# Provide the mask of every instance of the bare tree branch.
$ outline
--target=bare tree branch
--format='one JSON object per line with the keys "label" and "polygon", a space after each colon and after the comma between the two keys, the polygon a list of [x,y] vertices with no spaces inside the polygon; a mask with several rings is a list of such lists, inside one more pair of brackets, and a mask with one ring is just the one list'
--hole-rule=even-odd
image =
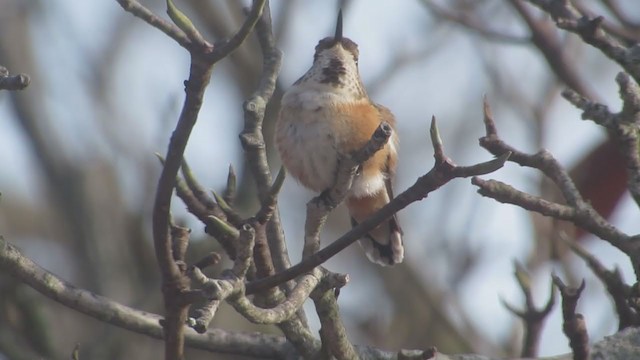
{"label": "bare tree branch", "polygon": [[620,89],[620,96],[623,101],[623,107],[619,113],[611,113],[605,105],[593,102],[567,89],[562,95],[575,106],[583,111],[582,118],[591,120],[606,128],[611,136],[616,142],[625,161],[628,175],[628,188],[638,206],[640,206],[640,163],[638,126],[640,126],[640,86],[627,74],[622,72],[617,75],[616,80]]}
{"label": "bare tree branch", "polygon": [[537,356],[539,341],[541,334],[543,324],[547,317],[551,312],[555,304],[555,297],[553,283],[551,285],[551,293],[548,301],[543,309],[538,309],[534,306],[531,285],[531,280],[529,275],[520,263],[516,262],[514,263],[515,270],[514,274],[525,297],[525,310],[518,310],[510,305],[506,301],[502,300],[503,305],[511,312],[522,320],[525,324],[525,336],[523,340],[523,344],[521,354],[522,358],[532,358]]}
{"label": "bare tree branch", "polygon": [[[53,274],[43,269],[32,261],[21,254],[19,250],[0,237],[0,268],[19,279],[47,297],[75,310],[104,322],[138,333],[158,339],[163,339],[163,329],[160,325],[160,316],[131,308],[107,298],[76,287],[60,279]],[[285,339],[275,336],[260,334],[247,334],[230,332],[216,329],[210,331],[204,335],[199,335],[194,332],[187,332],[185,339],[187,345],[196,348],[223,353],[242,354],[249,356],[283,358],[292,349]]]}
{"label": "bare tree branch", "polygon": [[214,48],[204,40],[188,18],[177,9],[171,1],[167,1],[168,12],[177,27],[157,17],[137,2],[121,0],[123,8],[158,28],[173,38],[191,53],[191,66],[189,78],[185,83],[186,98],[176,127],[171,139],[157,188],[153,213],[153,233],[156,255],[162,275],[162,285],[167,319],[164,323],[166,344],[165,355],[167,359],[183,359],[182,341],[188,305],[181,296],[187,292],[189,286],[184,273],[173,260],[170,237],[168,233],[169,212],[173,190],[176,184],[176,176],[181,165],[185,148],[201,107],[205,90],[209,82],[214,63],[228,55],[238,47],[248,36],[261,16],[267,0],[255,0],[248,16],[240,30],[235,34],[229,42]]}
{"label": "bare tree branch", "polygon": [[447,183],[452,179],[490,173],[500,168],[509,157],[509,153],[505,153],[493,160],[467,167],[457,166],[449,159],[439,154],[443,154],[442,145],[437,130],[434,118],[431,125],[432,137],[436,160],[434,167],[426,174],[419,178],[416,183],[400,194],[366,220],[359,224],[350,231],[323,249],[311,255],[298,264],[273,276],[248,283],[246,293],[249,294],[272,287],[301,275],[320,265],[357,240],[397,212],[412,203],[425,198],[430,192],[434,191]]}
{"label": "bare tree branch", "polygon": [[631,287],[624,283],[622,275],[617,267],[613,270],[608,269],[594,256],[588,252],[576,242],[561,236],[560,240],[564,241],[578,256],[582,258],[589,267],[605,285],[614,302],[618,316],[619,322],[618,330],[633,326],[638,326],[640,323],[640,315],[629,305],[633,300]]}
{"label": "bare tree branch", "polygon": [[472,183],[480,188],[478,192],[482,195],[491,197],[501,202],[514,204],[529,210],[560,219],[567,220],[605,240],[628,255],[634,267],[637,276],[640,276],[640,260],[636,255],[640,247],[640,243],[633,237],[622,232],[597,213],[582,197],[567,172],[549,152],[543,150],[533,155],[523,153],[508,145],[498,136],[493,118],[488,104],[485,100],[485,114],[484,118],[487,135],[480,139],[480,145],[496,156],[508,152],[512,154],[509,160],[523,166],[539,169],[560,189],[568,205],[554,203],[516,190],[510,186],[495,180],[486,181],[479,178],[473,178]]}
{"label": "bare tree branch", "polygon": [[336,173],[334,185],[307,203],[307,214],[305,224],[305,234],[303,254],[304,259],[318,252],[320,245],[320,233],[321,229],[324,224],[329,213],[345,199],[350,189],[358,167],[372,156],[378,151],[384,147],[392,133],[392,129],[388,123],[381,123],[372,135],[369,141],[358,151],[350,156],[345,156],[340,159],[338,168]]}

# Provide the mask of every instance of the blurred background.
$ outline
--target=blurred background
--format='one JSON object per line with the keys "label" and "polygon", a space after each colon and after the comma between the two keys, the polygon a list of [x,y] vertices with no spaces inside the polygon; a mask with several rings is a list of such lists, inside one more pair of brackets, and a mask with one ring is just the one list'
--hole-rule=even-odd
{"label": "blurred background", "polygon": [[[164,153],[183,100],[183,82],[188,76],[189,54],[158,30],[127,13],[113,0],[86,1],[0,0],[0,61],[12,74],[28,73],[32,84],[23,92],[0,92],[0,234],[43,267],[74,284],[136,308],[162,314],[159,280],[150,234],[150,214],[160,165],[153,153]],[[427,136],[430,117],[436,115],[447,154],[458,164],[470,164],[492,158],[476,141],[483,135],[482,100],[485,95],[492,106],[500,135],[514,147],[530,153],[547,147],[571,173],[598,211],[626,233],[638,233],[637,209],[624,190],[624,169],[601,127],[579,119],[581,114],[559,96],[566,86],[616,109],[621,107],[614,78],[620,68],[574,36],[558,31],[548,17],[522,0],[407,0],[297,1],[271,0],[274,29],[284,60],[277,90],[265,121],[265,136],[270,142],[281,93],[310,67],[316,41],[333,33],[338,6],[345,8],[344,34],[359,44],[361,77],[372,99],[390,108],[396,116],[401,144],[396,193],[403,191],[432,166],[432,149]],[[585,315],[592,342],[618,329],[612,305],[601,285],[577,257],[554,245],[562,234],[575,238],[609,267],[618,266],[630,284],[634,276],[627,258],[604,242],[559,223],[479,196],[468,179],[454,181],[398,214],[405,233],[406,262],[391,269],[370,264],[355,244],[328,262],[329,269],[350,274],[351,283],[342,290],[339,302],[352,341],[390,349],[435,347],[444,352],[472,352],[509,357],[520,352],[522,324],[501,305],[500,298],[520,308],[524,300],[513,275],[513,260],[523,263],[531,273],[535,298],[541,308],[549,297],[551,272],[576,285],[584,277],[588,285],[577,310]],[[65,308],[6,275],[0,273],[0,359],[68,358],[77,343],[83,359],[158,358],[163,350],[158,341],[105,324]],[[231,163],[239,174],[241,211],[247,216],[257,209],[251,178],[245,174],[238,134],[242,126],[242,101],[256,88],[262,57],[253,37],[217,66],[185,156],[202,183],[211,189],[222,190]],[[240,26],[247,1],[174,0],[212,42],[229,36]],[[612,31],[629,44],[640,40],[640,9],[634,0],[579,0],[580,10],[605,16]],[[305,203],[314,195],[289,178],[278,200],[293,263],[300,261]],[[561,201],[539,173],[510,164],[491,176],[533,194]],[[176,198],[172,211],[177,220],[193,228],[190,255],[195,258],[218,247]],[[561,314],[558,305],[546,323],[539,354],[551,355],[569,351],[561,327]],[[224,329],[277,332],[273,327],[255,327],[225,306],[213,324]],[[325,245],[350,229],[347,215],[342,207],[333,213],[322,237]],[[143,0],[143,4],[165,18],[164,0]],[[276,171],[280,160],[269,143],[270,165]],[[319,326],[311,305],[306,308],[315,332]],[[212,355],[190,350],[188,359]]]}

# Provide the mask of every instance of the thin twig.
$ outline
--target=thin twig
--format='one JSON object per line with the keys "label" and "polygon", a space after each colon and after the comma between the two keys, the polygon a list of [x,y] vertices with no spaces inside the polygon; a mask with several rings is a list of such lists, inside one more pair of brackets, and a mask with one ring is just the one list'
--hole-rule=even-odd
{"label": "thin twig", "polygon": [[188,187],[200,203],[204,205],[206,208],[211,210],[216,209],[217,205],[215,201],[210,197],[208,192],[205,189],[198,181],[190,167],[184,158],[181,167],[181,171],[185,182]]}
{"label": "thin twig", "polygon": [[284,167],[281,167],[271,188],[267,196],[263,201],[260,209],[255,216],[257,221],[262,224],[266,224],[272,217],[276,210],[277,198],[280,191],[284,182],[285,176],[285,171]]}
{"label": "thin twig", "polygon": [[186,49],[189,49],[191,45],[191,41],[187,35],[176,25],[164,19],[159,17],[152,12],[137,1],[135,0],[117,0],[124,10],[143,20],[152,26],[158,29],[173,39],[179,44]]}
{"label": "thin twig", "polygon": [[214,191],[211,191],[216,201],[216,205],[220,208],[225,215],[227,221],[231,224],[235,226],[240,226],[245,221],[231,205],[227,203],[225,199]]}
{"label": "thin twig", "polygon": [[210,51],[213,46],[208,42],[204,38],[199,31],[188,17],[174,5],[173,0],[166,0],[167,9],[167,13],[173,22],[175,24],[183,31],[192,43],[201,49],[206,49],[206,51]]}
{"label": "thin twig", "polygon": [[236,176],[235,171],[232,165],[229,165],[227,180],[227,183],[223,194],[223,198],[228,204],[233,205],[235,199],[237,187],[237,180]]}
{"label": "thin twig", "polygon": [[633,326],[640,326],[640,316],[629,304],[629,299],[632,293],[631,287],[624,282],[621,273],[617,267],[613,271],[608,269],[594,256],[588,252],[576,242],[571,240],[562,235],[559,239],[569,246],[572,250],[576,254],[585,261],[585,262],[594,273],[605,285],[614,302],[618,316],[619,322],[618,330]]}

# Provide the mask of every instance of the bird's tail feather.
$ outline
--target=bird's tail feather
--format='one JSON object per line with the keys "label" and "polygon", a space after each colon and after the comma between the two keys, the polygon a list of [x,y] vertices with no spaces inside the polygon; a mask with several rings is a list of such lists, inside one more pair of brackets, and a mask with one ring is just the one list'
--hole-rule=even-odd
{"label": "bird's tail feather", "polygon": [[[404,250],[402,236],[402,231],[395,216],[386,220],[363,237],[359,241],[369,260],[383,266],[391,266],[403,261],[404,255]],[[381,191],[371,196],[357,198],[353,197],[347,198],[347,205],[351,218],[352,227],[356,225],[365,220],[376,211],[389,202],[389,197],[385,191]]]}

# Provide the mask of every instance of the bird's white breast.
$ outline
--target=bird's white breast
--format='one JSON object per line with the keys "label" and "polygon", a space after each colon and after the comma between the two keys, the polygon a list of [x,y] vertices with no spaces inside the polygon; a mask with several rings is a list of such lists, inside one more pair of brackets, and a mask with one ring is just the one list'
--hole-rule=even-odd
{"label": "bird's white breast", "polygon": [[317,192],[323,191],[333,185],[338,155],[337,142],[335,130],[336,126],[336,117],[332,115],[331,105],[338,99],[335,95],[318,89],[303,89],[299,86],[294,86],[283,96],[281,113],[278,125],[278,139],[279,149],[285,166],[294,177],[307,187]]}
{"label": "bird's white breast", "polygon": [[[320,192],[330,187],[334,184],[337,167],[337,160],[341,151],[339,144],[348,140],[352,126],[344,123],[348,118],[336,113],[338,104],[351,101],[349,95],[343,94],[341,90],[322,84],[312,82],[292,86],[283,97],[280,118],[278,122],[277,137],[279,148],[283,162],[290,173],[305,186],[316,192]],[[366,176],[356,176],[350,192],[354,197],[363,197],[370,196],[385,188],[385,177],[383,172]]]}

